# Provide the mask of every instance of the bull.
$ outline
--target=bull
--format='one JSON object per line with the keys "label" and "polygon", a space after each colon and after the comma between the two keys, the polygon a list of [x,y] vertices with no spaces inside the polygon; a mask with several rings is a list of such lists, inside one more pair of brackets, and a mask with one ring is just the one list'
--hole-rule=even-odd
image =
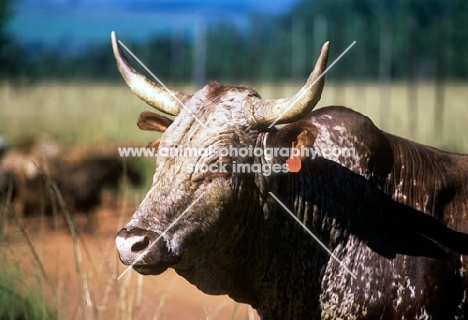
{"label": "bull", "polygon": [[[283,166],[292,156],[257,157],[239,154],[221,157],[219,152],[183,157],[158,154],[153,184],[131,219],[117,234],[116,243],[121,261],[141,274],[157,275],[171,268],[207,294],[227,294],[236,301],[251,304],[263,319],[368,319],[425,318],[442,319],[461,317],[467,313],[466,292],[467,287],[466,262],[459,254],[467,254],[466,195],[465,181],[468,164],[466,157],[441,152],[383,133],[368,118],[343,107],[324,108],[311,112],[319,100],[324,84],[323,72],[328,59],[328,42],[325,46],[305,86],[289,99],[265,100],[252,88],[227,86],[212,82],[193,95],[175,91],[167,92],[137,72],[125,57],[112,32],[112,44],[119,71],[134,93],[157,110],[176,117],[173,122],[158,114],[144,113],[139,118],[139,128],[164,132],[160,140],[151,144],[154,148],[195,147],[212,147],[218,151],[231,146],[238,148],[249,146],[263,150],[270,148],[311,147],[318,149],[333,146],[353,146],[356,151],[353,157],[334,156],[300,157],[301,169],[297,172],[260,173],[250,174],[234,170],[237,164]],[[334,260],[283,209],[284,204],[333,254]],[[228,169],[211,172],[196,169],[214,164]],[[436,169],[438,160],[452,165],[452,169]],[[429,178],[422,173],[430,165],[437,175]],[[280,129],[269,126],[277,120],[286,126]],[[411,172],[404,163],[412,160]]]}

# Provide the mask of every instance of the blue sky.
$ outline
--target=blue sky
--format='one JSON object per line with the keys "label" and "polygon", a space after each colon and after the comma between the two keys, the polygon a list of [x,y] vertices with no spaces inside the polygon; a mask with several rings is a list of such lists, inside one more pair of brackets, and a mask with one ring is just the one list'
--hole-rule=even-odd
{"label": "blue sky", "polygon": [[174,29],[188,32],[201,22],[224,21],[229,21],[241,26],[247,23],[246,17],[252,13],[275,14],[282,13],[290,9],[297,0],[174,0],[30,0],[18,0],[15,10],[15,14],[9,25],[9,29],[20,42],[28,44],[61,45],[80,44],[92,42],[108,42],[110,32],[114,30],[129,39],[140,40],[155,34],[167,32]]}

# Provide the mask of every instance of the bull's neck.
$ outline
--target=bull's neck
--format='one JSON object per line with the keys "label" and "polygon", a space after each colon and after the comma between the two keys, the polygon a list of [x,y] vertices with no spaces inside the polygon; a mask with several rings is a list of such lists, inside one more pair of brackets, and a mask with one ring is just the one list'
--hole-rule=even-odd
{"label": "bull's neck", "polygon": [[[282,174],[263,177],[257,180],[259,188],[264,196],[265,202],[263,206],[264,221],[262,241],[256,249],[258,258],[262,256],[258,270],[262,273],[254,276],[262,280],[254,282],[257,303],[256,308],[263,319],[320,319],[319,299],[322,275],[329,257],[328,253],[320,247],[286,211],[270,196],[268,192],[273,192],[295,215],[327,245],[330,241],[330,229],[324,226],[321,210],[309,202],[303,195],[308,193],[309,182],[308,172],[305,170],[296,174]],[[267,163],[266,159],[261,159],[262,163]]]}
{"label": "bull's neck", "polygon": [[317,251],[318,247],[308,235],[289,217],[283,218],[284,212],[276,212],[270,227],[274,230],[268,242],[263,246],[264,254],[263,265],[261,269],[263,277],[256,288],[258,305],[256,307],[262,319],[320,319],[320,308],[319,303],[321,283],[321,276],[328,260],[328,256],[322,249]]}

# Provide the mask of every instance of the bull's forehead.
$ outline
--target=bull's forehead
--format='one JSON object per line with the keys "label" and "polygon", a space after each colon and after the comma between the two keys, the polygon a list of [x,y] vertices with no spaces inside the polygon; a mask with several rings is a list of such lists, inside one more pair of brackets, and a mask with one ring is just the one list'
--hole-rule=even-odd
{"label": "bull's forehead", "polygon": [[258,92],[251,88],[242,86],[228,86],[222,85],[216,82],[211,82],[203,88],[196,93],[195,93],[193,97],[196,98],[202,102],[209,103],[213,105],[217,105],[224,102],[229,101],[237,101],[241,104],[246,98],[251,97],[256,97],[260,98]]}
{"label": "bull's forehead", "polygon": [[161,143],[166,146],[174,146],[182,144],[187,145],[199,145],[206,137],[223,135],[229,132],[229,135],[249,132],[250,128],[246,115],[246,109],[251,101],[256,98],[260,98],[259,94],[251,88],[238,86],[225,86],[212,82],[194,94],[189,102],[184,106],[172,125],[168,129],[161,139]]}

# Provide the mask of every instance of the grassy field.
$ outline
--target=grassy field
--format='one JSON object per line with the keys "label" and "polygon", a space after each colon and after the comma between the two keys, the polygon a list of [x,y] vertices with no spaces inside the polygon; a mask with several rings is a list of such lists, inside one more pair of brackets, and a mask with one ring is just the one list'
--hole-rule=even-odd
{"label": "grassy field", "polygon": [[151,140],[154,134],[140,132],[135,124],[140,112],[147,108],[125,86],[107,86],[102,84],[74,86],[49,83],[19,88],[6,85],[1,86],[0,93],[1,116],[0,121],[0,132],[10,140],[14,141],[29,136],[49,136],[62,142],[89,143],[108,141],[131,142],[143,142],[147,140]]}
{"label": "grassy field", "polygon": [[[326,83],[321,100],[316,108],[333,105],[346,106],[367,116],[381,129],[388,132],[411,140],[441,148],[448,151],[468,153],[468,131],[466,127],[468,123],[468,83],[454,83],[443,87],[443,116],[436,119],[436,86],[432,83],[421,83],[411,88],[405,83],[395,83],[385,87],[374,84],[364,83],[350,83],[346,84]],[[290,95],[296,92],[301,84],[294,86],[260,86],[256,87],[263,97],[278,97]]]}
{"label": "grassy field", "polygon": [[[96,235],[71,236],[67,230],[52,229],[44,217],[40,217],[33,221],[14,221],[4,218],[4,232],[0,247],[2,261],[15,266],[14,275],[0,278],[0,287],[12,287],[11,279],[19,279],[18,293],[26,296],[26,305],[37,301],[38,318],[47,318],[52,314],[64,319],[183,319],[187,317],[201,319],[254,319],[254,312],[246,306],[236,304],[225,297],[207,297],[172,272],[156,277],[144,277],[131,272],[119,282],[115,279],[124,269],[117,256],[114,243],[115,234],[129,219],[135,207],[144,195],[144,191],[132,192],[126,190],[116,202],[109,202],[99,211],[100,226]],[[136,98],[124,84],[111,86],[102,84],[84,85],[63,85],[49,83],[17,88],[7,84],[0,85],[0,134],[13,144],[26,137],[49,137],[62,143],[87,144],[102,143],[144,145],[157,137],[157,133],[140,131],[136,125],[139,112],[152,109]],[[419,84],[411,90],[405,84],[394,84],[385,88],[368,84],[331,84],[327,85],[318,107],[329,105],[345,105],[370,117],[378,127],[391,133],[450,151],[468,153],[468,83],[444,86],[444,111],[436,120],[436,87],[430,83]],[[276,98],[293,94],[301,85],[260,85],[254,86],[264,98]],[[43,297],[47,298],[49,309],[43,308]],[[177,87],[176,89],[193,92],[193,88]],[[145,188],[151,183],[149,175]],[[152,159],[147,163],[151,171]],[[5,218],[9,214],[0,211]]]}
{"label": "grassy field", "polygon": [[[106,141],[143,144],[153,139],[158,134],[139,131],[135,124],[139,113],[151,108],[136,98],[124,84],[111,86],[100,84],[81,85],[77,86],[49,83],[17,88],[6,84],[0,86],[0,134],[13,142],[25,136],[49,136],[64,142],[85,143]],[[423,143],[442,147],[461,152],[468,152],[468,131],[466,127],[468,120],[468,83],[449,84],[443,88],[444,98],[444,108],[442,116],[435,120],[435,109],[436,93],[435,86],[430,83],[421,83],[410,90],[405,84],[396,84],[382,88],[377,85],[361,84],[331,84],[326,85],[319,107],[329,105],[345,105],[368,116],[383,130]],[[269,85],[262,84],[255,87],[265,99],[291,95],[299,88],[301,84]],[[194,88],[178,87],[177,89],[193,92]],[[435,128],[438,123],[440,131]]]}

